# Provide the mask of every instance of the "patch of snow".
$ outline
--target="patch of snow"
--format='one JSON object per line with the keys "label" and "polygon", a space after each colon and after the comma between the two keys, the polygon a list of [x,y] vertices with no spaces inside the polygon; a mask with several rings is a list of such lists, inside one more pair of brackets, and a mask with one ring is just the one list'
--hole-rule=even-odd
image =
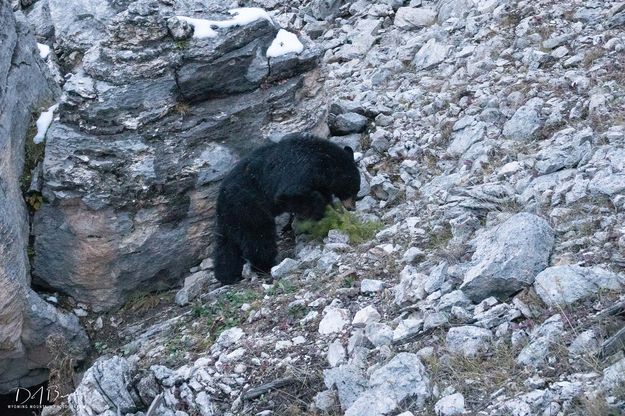
{"label": "patch of snow", "polygon": [[260,8],[251,7],[249,8],[237,8],[229,10],[229,13],[234,17],[231,19],[222,21],[194,18],[183,16],[175,16],[179,19],[185,21],[194,27],[194,32],[193,37],[198,38],[209,38],[217,36],[218,33],[213,29],[214,27],[225,28],[236,26],[242,26],[253,22],[260,19],[264,19],[272,22],[272,18],[264,9]]}
{"label": "patch of snow", "polygon": [[41,143],[44,139],[47,131],[53,119],[54,113],[58,107],[58,104],[55,104],[42,113],[36,121],[37,133],[33,139],[33,143],[37,144]]}
{"label": "patch of snow", "polygon": [[47,45],[39,43],[37,43],[37,45],[39,52],[41,58],[45,60],[48,56],[50,52],[50,47]]}
{"label": "patch of snow", "polygon": [[204,38],[209,38],[217,36],[217,32],[211,28],[215,23],[215,21],[194,18],[182,16],[175,16],[179,19],[185,21],[193,26],[194,30],[193,37],[201,39]]}
{"label": "patch of snow", "polygon": [[304,48],[303,44],[301,43],[296,35],[281,28],[272,42],[270,46],[267,50],[266,56],[270,58],[272,57],[276,57],[290,53],[294,53],[298,54],[302,52]]}

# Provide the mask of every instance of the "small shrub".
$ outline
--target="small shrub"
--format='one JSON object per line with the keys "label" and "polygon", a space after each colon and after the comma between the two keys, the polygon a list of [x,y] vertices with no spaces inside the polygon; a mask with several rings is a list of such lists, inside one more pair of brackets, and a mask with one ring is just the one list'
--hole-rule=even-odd
{"label": "small shrub", "polygon": [[142,314],[150,311],[158,306],[161,302],[161,298],[159,294],[155,293],[139,293],[132,296],[123,307],[122,309],[131,313]]}
{"label": "small shrub", "polygon": [[333,229],[337,229],[348,235],[351,243],[359,244],[372,238],[381,227],[382,223],[370,221],[363,222],[354,214],[341,208],[338,209],[330,205],[326,210],[325,216],[319,221],[305,220],[297,224],[295,228],[298,233],[305,233],[310,235],[315,239],[321,239],[327,236],[329,231]]}
{"label": "small shrub", "polygon": [[266,294],[270,296],[274,296],[282,294],[289,294],[295,292],[297,289],[293,282],[285,279],[277,280],[272,287],[266,291]]}
{"label": "small shrub", "polygon": [[44,202],[43,197],[40,193],[36,192],[26,195],[25,200],[27,204],[27,205],[31,211],[36,211],[40,209]]}

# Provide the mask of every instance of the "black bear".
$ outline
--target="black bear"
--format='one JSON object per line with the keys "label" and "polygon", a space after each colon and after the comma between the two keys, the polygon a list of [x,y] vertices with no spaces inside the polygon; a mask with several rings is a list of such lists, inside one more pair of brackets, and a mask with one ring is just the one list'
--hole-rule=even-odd
{"label": "black bear", "polygon": [[224,284],[232,284],[242,280],[242,267],[247,260],[255,271],[268,274],[275,261],[277,253],[275,216],[285,212],[294,213],[309,219],[320,220],[324,215],[326,206],[332,202],[333,195],[338,197],[346,208],[352,209],[360,186],[360,174],[353,157],[353,150],[349,147],[341,147],[329,141],[302,134],[296,134],[279,142],[265,145],[253,151],[239,162],[223,180],[218,195],[215,234],[214,267],[216,279]]}

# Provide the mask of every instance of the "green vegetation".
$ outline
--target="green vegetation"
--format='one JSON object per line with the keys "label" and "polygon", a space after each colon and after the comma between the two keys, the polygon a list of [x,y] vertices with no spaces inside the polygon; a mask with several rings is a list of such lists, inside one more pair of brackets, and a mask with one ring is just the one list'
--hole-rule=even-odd
{"label": "green vegetation", "polygon": [[210,344],[225,330],[239,325],[246,318],[246,313],[241,310],[241,306],[246,303],[254,303],[259,297],[257,293],[251,290],[244,290],[239,292],[230,292],[225,294],[218,299],[213,304],[209,305],[202,304],[198,302],[194,305],[191,311],[193,316],[197,318],[205,318],[205,328],[209,335],[209,340]]}
{"label": "green vegetation", "polygon": [[32,171],[37,165],[40,162],[44,160],[45,142],[35,144],[32,139],[36,133],[36,128],[33,126],[28,132],[25,143],[24,164],[22,176],[20,178],[20,184],[23,194],[26,194],[30,185],[32,179],[31,175]]}
{"label": "green vegetation", "polygon": [[280,279],[282,280],[275,281],[272,287],[265,292],[269,296],[274,296],[282,294],[287,294],[295,292],[297,289],[291,280]]}
{"label": "green vegetation", "polygon": [[362,243],[372,238],[382,225],[381,223],[371,221],[363,222],[354,214],[341,208],[338,209],[330,205],[326,210],[325,216],[320,221],[306,220],[299,223],[295,226],[297,232],[309,234],[315,239],[321,239],[328,235],[328,232],[333,229],[339,230],[348,235],[351,243],[358,244]]}
{"label": "green vegetation", "polygon": [[122,310],[135,314],[144,314],[152,310],[161,304],[161,298],[162,294],[156,293],[134,293],[122,308]]}

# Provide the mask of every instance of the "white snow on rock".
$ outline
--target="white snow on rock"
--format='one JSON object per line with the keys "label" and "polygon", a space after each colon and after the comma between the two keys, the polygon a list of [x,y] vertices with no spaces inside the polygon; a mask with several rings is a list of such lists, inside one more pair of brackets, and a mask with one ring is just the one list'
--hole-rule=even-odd
{"label": "white snow on rock", "polygon": [[194,27],[194,32],[193,37],[198,39],[215,37],[219,34],[212,28],[216,27],[221,28],[227,28],[235,26],[241,26],[246,25],[260,19],[265,19],[272,22],[271,16],[263,8],[257,8],[251,7],[249,8],[237,8],[229,10],[229,14],[234,15],[232,19],[220,21],[188,17],[186,16],[175,16],[179,19],[185,21]]}
{"label": "white snow on rock", "polygon": [[298,54],[302,52],[304,48],[303,44],[301,43],[296,35],[281,28],[267,50],[266,55],[269,58],[281,56],[290,53],[294,53]]}
{"label": "white snow on rock", "polygon": [[53,119],[54,113],[58,107],[58,104],[55,104],[42,113],[36,121],[37,133],[33,138],[33,143],[37,144],[41,143],[44,139],[47,131]]}
{"label": "white snow on rock", "polygon": [[48,56],[50,52],[50,47],[47,45],[39,43],[37,43],[37,45],[39,52],[41,58],[45,60]]}

